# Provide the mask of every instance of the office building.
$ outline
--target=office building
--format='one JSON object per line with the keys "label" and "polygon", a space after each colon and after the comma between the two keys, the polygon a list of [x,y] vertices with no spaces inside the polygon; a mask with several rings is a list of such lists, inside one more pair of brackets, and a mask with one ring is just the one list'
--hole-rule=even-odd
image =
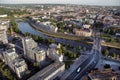
{"label": "office building", "polygon": [[92,36],[92,30],[90,29],[77,29],[75,28],[73,32],[74,32],[76,36],[81,36],[88,37]]}
{"label": "office building", "polygon": [[34,54],[32,49],[37,47],[37,43],[30,37],[26,37],[22,40],[23,44],[24,52],[25,57],[26,57],[31,60],[34,61]]}
{"label": "office building", "polygon": [[12,61],[17,58],[18,58],[18,54],[15,52],[15,48],[11,48],[13,49],[9,49],[4,52],[3,51],[4,62],[12,68]]}
{"label": "office building", "polygon": [[0,29],[0,41],[4,43],[3,44],[9,43],[8,42],[7,33],[6,32],[3,28],[1,31]]}
{"label": "office building", "polygon": [[15,51],[15,48],[11,48],[13,49],[9,49],[4,52],[3,53],[4,60],[3,60],[6,64],[7,65],[16,73],[19,78],[20,78],[26,73],[27,69],[27,65],[23,59],[21,57],[20,59],[18,55]]}
{"label": "office building", "polygon": [[47,56],[53,60],[62,61],[63,61],[63,55],[58,52],[58,49],[59,45],[53,44],[51,44],[48,49],[47,52]]}
{"label": "office building", "polygon": [[0,30],[3,30],[3,28],[6,32],[8,30],[9,26],[9,20],[0,20]]}
{"label": "office building", "polygon": [[13,70],[17,75],[20,79],[23,75],[25,75],[27,70],[28,70],[27,64],[24,62],[26,61],[21,58],[16,58],[18,59],[13,60]]}
{"label": "office building", "polygon": [[37,62],[41,62],[45,60],[46,56],[46,51],[44,49],[37,47],[35,48],[33,48],[34,58],[35,61]]}
{"label": "office building", "polygon": [[5,22],[1,23],[0,24],[0,30],[4,30],[7,31],[8,27],[8,22],[5,23]]}

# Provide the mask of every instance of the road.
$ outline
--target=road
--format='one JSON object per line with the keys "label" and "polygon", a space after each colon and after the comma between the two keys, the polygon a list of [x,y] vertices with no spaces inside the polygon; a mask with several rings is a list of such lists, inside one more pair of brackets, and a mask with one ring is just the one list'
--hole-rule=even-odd
{"label": "road", "polygon": [[[92,52],[92,57],[90,56],[91,57],[89,62],[88,63],[84,68],[83,66],[83,70],[79,71],[81,72],[75,76],[72,80],[77,80],[81,79],[82,76],[86,74],[86,72],[90,71],[92,69],[96,66],[99,61],[101,54],[100,56],[101,48],[101,43],[100,45],[101,42],[99,38],[95,38],[94,41],[94,43],[93,48],[91,52]],[[80,67],[81,67],[81,66],[80,65]]]}
{"label": "road", "polygon": [[[100,53],[96,50],[94,50],[94,54],[93,57],[89,63],[89,65],[88,63],[85,67],[84,66],[82,71],[81,69],[81,72],[75,76],[72,80],[80,80],[82,77],[83,76],[92,69],[96,66],[99,60],[99,56],[98,53]],[[80,67],[81,67],[81,66],[80,65]]]}
{"label": "road", "polygon": [[[82,76],[83,76],[89,71],[95,67],[99,61],[100,57],[101,49],[101,43],[100,45],[101,42],[99,38],[95,38],[94,40],[94,44],[90,53],[91,54],[88,58],[88,60],[87,58],[84,62],[74,69],[74,71],[68,76],[66,77],[68,78],[63,78],[63,80],[78,80],[82,78]],[[78,68],[80,68],[80,72],[77,72]]]}

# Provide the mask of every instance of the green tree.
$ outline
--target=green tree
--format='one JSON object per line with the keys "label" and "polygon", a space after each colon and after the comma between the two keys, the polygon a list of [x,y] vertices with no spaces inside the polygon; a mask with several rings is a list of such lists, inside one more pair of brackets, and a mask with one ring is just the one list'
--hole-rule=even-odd
{"label": "green tree", "polygon": [[14,77],[12,77],[11,80],[16,80],[16,78]]}
{"label": "green tree", "polygon": [[64,29],[61,29],[61,32],[64,32]]}
{"label": "green tree", "polygon": [[114,42],[116,40],[112,37],[110,37],[110,42]]}
{"label": "green tree", "polygon": [[[11,25],[10,30],[12,32],[23,33],[19,30],[18,26],[17,21],[16,23],[15,19],[11,19],[10,22],[10,27]],[[12,28],[12,29],[11,30],[11,28]]]}
{"label": "green tree", "polygon": [[11,73],[8,69],[5,68],[4,70],[4,74],[8,77],[9,77],[10,79]]}
{"label": "green tree", "polygon": [[11,35],[12,33],[13,35],[13,31],[14,32],[12,27],[11,26],[9,31]]}
{"label": "green tree", "polygon": [[116,53],[113,53],[112,56],[114,58],[118,57],[117,56]]}
{"label": "green tree", "polygon": [[107,34],[111,33],[110,32],[110,29],[107,29]]}
{"label": "green tree", "polygon": [[66,47],[61,46],[62,51],[63,53],[66,52]]}
{"label": "green tree", "polygon": [[2,64],[1,68],[3,68],[1,69],[5,68],[5,64]]}
{"label": "green tree", "polygon": [[63,52],[61,48],[58,49],[59,54],[62,54]]}
{"label": "green tree", "polygon": [[107,50],[105,50],[104,55],[107,56],[109,55],[109,51]]}
{"label": "green tree", "polygon": [[79,51],[81,48],[81,46],[78,46]]}
{"label": "green tree", "polygon": [[48,39],[49,44],[54,43],[55,42],[53,38],[49,38],[51,39]]}
{"label": "green tree", "polygon": [[74,53],[74,59],[77,58],[77,55],[78,54]]}

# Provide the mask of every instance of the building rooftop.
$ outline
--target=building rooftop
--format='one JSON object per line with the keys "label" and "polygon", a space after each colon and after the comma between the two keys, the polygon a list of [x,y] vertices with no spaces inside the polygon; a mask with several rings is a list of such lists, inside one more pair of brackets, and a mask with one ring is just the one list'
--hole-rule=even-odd
{"label": "building rooftop", "polygon": [[58,46],[59,45],[52,43],[54,44],[49,45],[50,48],[55,48],[55,50]]}
{"label": "building rooftop", "polygon": [[14,65],[16,65],[14,66],[18,68],[24,65],[25,65],[25,63],[24,59],[20,58],[16,58],[13,62]]}
{"label": "building rooftop", "polygon": [[80,31],[91,32],[93,30],[89,29],[83,28],[85,29],[76,29],[74,30]]}
{"label": "building rooftop", "polygon": [[32,49],[34,50],[33,51],[38,54],[45,52],[45,50],[41,48],[37,47]]}
{"label": "building rooftop", "polygon": [[15,49],[16,48],[11,48],[13,49],[8,49],[5,53],[9,55],[9,56],[15,54],[16,54]]}
{"label": "building rooftop", "polygon": [[25,37],[25,40],[29,40],[33,38],[30,37],[29,36]]}
{"label": "building rooftop", "polygon": [[53,73],[62,66],[65,64],[61,62],[56,62],[54,63],[53,63],[50,65],[46,67],[34,75],[27,80],[43,80],[47,77]]}

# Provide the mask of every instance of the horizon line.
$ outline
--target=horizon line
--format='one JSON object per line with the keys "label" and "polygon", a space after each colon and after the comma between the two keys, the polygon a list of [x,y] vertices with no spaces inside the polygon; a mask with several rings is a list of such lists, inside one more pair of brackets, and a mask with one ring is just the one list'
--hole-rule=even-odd
{"label": "horizon line", "polygon": [[120,6],[120,5],[106,5],[94,4],[88,4],[90,5],[86,4],[81,4],[69,3],[0,3],[0,5],[18,5],[16,4],[21,5],[29,4],[30,6],[30,4],[37,5],[42,5],[40,4],[44,5],[48,5],[46,4],[52,5],[56,4],[57,5],[74,5],[87,6],[112,6],[110,7],[114,6],[118,7],[116,6]]}

